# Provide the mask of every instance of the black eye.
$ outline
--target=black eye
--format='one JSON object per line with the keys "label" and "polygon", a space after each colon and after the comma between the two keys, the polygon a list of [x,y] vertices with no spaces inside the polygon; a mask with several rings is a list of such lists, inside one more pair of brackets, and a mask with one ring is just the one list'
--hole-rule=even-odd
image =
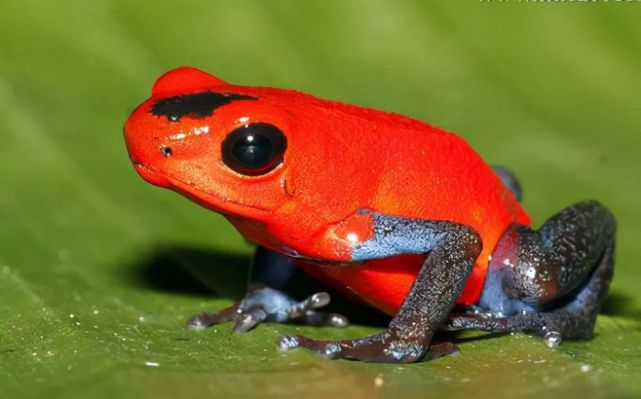
{"label": "black eye", "polygon": [[163,156],[168,157],[170,157],[173,153],[172,149],[170,147],[163,145],[160,148],[160,150]]}
{"label": "black eye", "polygon": [[286,138],[282,131],[273,125],[264,123],[254,123],[239,128],[231,132],[222,143],[222,160],[228,167],[240,174],[251,176],[256,176],[264,174],[272,170],[282,163],[285,150],[287,145]]}

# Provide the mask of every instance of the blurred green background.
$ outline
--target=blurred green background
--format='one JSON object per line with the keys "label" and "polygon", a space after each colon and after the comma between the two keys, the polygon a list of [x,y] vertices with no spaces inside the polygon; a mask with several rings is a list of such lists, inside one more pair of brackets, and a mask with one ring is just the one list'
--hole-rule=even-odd
{"label": "blurred green background", "polygon": [[[641,396],[641,287],[638,261],[641,132],[641,2],[412,1],[79,1],[0,1],[0,393],[1,397],[289,397],[474,397],[565,395],[572,398],[637,397]],[[294,88],[319,96],[407,114],[460,133],[490,162],[512,166],[524,185],[526,207],[538,223],[570,203],[585,198],[599,198],[613,210],[620,223],[616,277],[593,341],[566,343],[552,351],[539,340],[522,335],[460,342],[461,354],[426,363],[400,366],[324,360],[301,351],[279,354],[273,345],[278,335],[298,331],[324,339],[354,337],[378,331],[362,325],[336,331],[264,324],[249,334],[231,337],[228,324],[199,334],[183,329],[185,317],[200,310],[227,306],[240,291],[251,249],[224,220],[172,193],[151,187],[138,178],[128,160],[121,131],[128,113],[147,96],[156,76],[178,65],[194,65],[235,83]],[[199,273],[219,289],[217,298],[184,270]]]}

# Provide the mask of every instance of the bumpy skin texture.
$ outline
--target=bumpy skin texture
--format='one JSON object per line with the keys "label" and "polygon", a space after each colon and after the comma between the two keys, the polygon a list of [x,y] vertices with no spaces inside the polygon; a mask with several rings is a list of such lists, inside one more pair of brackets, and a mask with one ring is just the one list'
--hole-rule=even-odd
{"label": "bumpy skin texture", "polygon": [[599,306],[606,295],[613,275],[616,225],[613,215],[597,201],[583,201],[563,210],[551,218],[536,231],[516,224],[510,227],[495,249],[483,293],[478,306],[485,314],[450,315],[450,321],[442,328],[452,330],[473,328],[499,332],[521,331],[552,339],[555,345],[565,338],[586,339],[591,337]]}
{"label": "bumpy skin texture", "polygon": [[[612,214],[596,202],[579,203],[554,216],[539,230],[529,229],[530,219],[520,205],[521,187],[514,174],[505,168],[488,166],[460,137],[424,123],[403,116],[321,99],[290,90],[230,85],[202,71],[184,67],[168,72],[155,83],[151,97],[135,110],[124,127],[130,157],[140,175],[150,183],[176,191],[226,217],[244,237],[260,246],[255,277],[272,286],[280,284],[295,263],[315,278],[394,317],[385,333],[361,339],[335,342],[318,341],[303,337],[283,337],[279,343],[281,349],[304,347],[332,358],[347,358],[369,361],[408,362],[441,356],[455,350],[451,344],[430,345],[437,329],[476,328],[497,331],[525,331],[557,339],[590,336],[598,308],[612,276],[615,224]],[[244,332],[265,321],[296,321],[314,325],[346,325],[345,317],[316,311],[330,300],[326,293],[317,293],[299,302],[272,288],[255,285],[244,300],[217,313],[201,313],[190,320],[190,327],[197,329],[233,319],[235,332]],[[270,153],[265,169],[252,169],[237,160],[244,156],[253,163]],[[467,306],[471,313],[447,316],[456,304]],[[261,270],[268,263],[279,265],[282,273]],[[242,137],[244,147],[236,147],[236,137]]]}

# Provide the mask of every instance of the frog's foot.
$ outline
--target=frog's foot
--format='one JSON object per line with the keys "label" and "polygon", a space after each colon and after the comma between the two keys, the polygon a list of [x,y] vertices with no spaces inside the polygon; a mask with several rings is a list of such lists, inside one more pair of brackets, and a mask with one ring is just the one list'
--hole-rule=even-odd
{"label": "frog's foot", "polygon": [[194,330],[202,330],[213,325],[229,321],[233,321],[232,333],[243,333],[248,331],[263,322],[273,322],[284,323],[289,322],[317,326],[324,326],[345,327],[349,322],[341,314],[320,312],[316,310],[325,306],[330,302],[330,294],[323,292],[314,294],[302,301],[296,301],[282,292],[271,288],[260,288],[252,291],[242,300],[216,313],[206,312],[195,315],[188,320],[187,327]]}
{"label": "frog's foot", "polygon": [[380,334],[358,339],[334,341],[317,340],[298,335],[294,336],[283,336],[278,340],[278,350],[285,351],[297,348],[304,348],[325,357],[332,359],[347,359],[371,362],[400,363],[407,363],[438,358],[459,351],[454,344],[447,342],[429,345],[423,344],[428,341],[424,336],[404,337],[390,329]]}
{"label": "frog's foot", "polygon": [[547,312],[524,312],[506,317],[499,317],[495,315],[461,314],[451,314],[445,324],[440,327],[441,331],[479,330],[502,334],[510,332],[523,332],[543,338],[549,347],[557,347],[565,339],[589,339],[592,335],[596,312],[574,311],[564,307],[558,310]]}

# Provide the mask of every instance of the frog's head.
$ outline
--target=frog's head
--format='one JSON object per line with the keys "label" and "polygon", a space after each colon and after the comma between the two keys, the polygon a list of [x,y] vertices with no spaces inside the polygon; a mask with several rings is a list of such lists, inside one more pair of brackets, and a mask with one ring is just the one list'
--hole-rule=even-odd
{"label": "frog's head", "polygon": [[173,70],[160,77],[153,87],[151,96],[134,111],[125,124],[124,132],[129,154],[137,172],[146,180],[155,185],[172,189],[211,209],[226,215],[248,216],[254,218],[273,211],[283,203],[283,197],[287,196],[283,174],[283,164],[287,158],[289,117],[280,108],[260,99],[259,89],[230,85],[213,76],[194,68],[182,67]]}

